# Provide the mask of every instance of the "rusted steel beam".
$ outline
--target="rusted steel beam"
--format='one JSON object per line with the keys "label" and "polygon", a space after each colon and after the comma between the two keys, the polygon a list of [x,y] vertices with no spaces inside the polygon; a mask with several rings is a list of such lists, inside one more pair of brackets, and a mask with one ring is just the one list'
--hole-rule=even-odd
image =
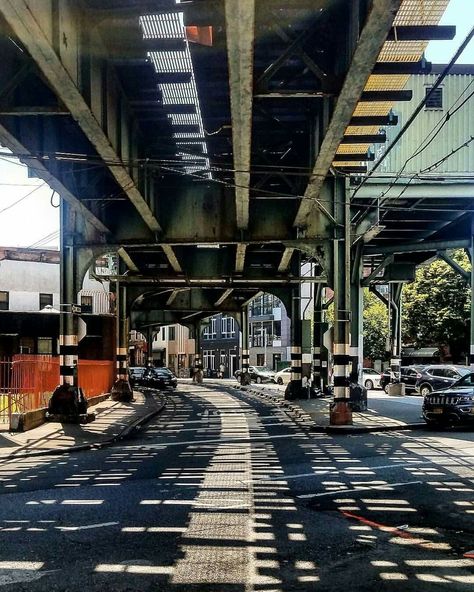
{"label": "rusted steel beam", "polygon": [[60,101],[69,111],[87,138],[92,144],[101,158],[107,163],[107,167],[121,189],[135,207],[151,231],[158,232],[161,228],[152,211],[111,144],[110,140],[93,114],[89,106],[33,14],[25,0],[0,0],[0,13],[11,28],[16,36],[29,53],[44,77]]}
{"label": "rusted steel beam", "polygon": [[294,227],[307,227],[308,219],[315,205],[321,206],[318,202],[319,195],[339,145],[342,139],[369,77],[401,3],[401,0],[374,0],[362,30],[340,93],[337,99],[332,116],[313,169],[310,180],[294,221]]}
{"label": "rusted steel beam", "polygon": [[249,195],[252,121],[253,85],[253,56],[255,9],[255,0],[241,0],[237,3],[233,0],[225,0],[225,11],[231,107],[232,118],[235,189],[236,221],[238,229],[244,230],[248,227],[249,219]]}

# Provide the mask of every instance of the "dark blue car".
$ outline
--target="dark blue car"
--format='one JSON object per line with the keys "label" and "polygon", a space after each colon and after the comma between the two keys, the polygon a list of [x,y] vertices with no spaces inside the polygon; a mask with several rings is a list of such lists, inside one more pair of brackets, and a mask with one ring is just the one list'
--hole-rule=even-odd
{"label": "dark blue car", "polygon": [[434,391],[445,389],[452,386],[464,376],[470,373],[470,369],[466,366],[448,365],[430,365],[422,369],[417,379],[415,386],[415,390],[424,396],[429,394]]}

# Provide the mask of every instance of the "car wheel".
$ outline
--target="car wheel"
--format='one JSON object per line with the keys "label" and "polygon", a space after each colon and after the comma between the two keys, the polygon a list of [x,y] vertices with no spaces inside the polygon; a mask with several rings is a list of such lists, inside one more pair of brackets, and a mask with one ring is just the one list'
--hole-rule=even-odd
{"label": "car wheel", "polygon": [[420,387],[420,393],[422,396],[426,396],[430,394],[432,391],[433,390],[431,386],[427,384],[425,384]]}
{"label": "car wheel", "polygon": [[280,377],[278,377],[277,382],[277,384],[282,385],[283,385],[283,379]]}
{"label": "car wheel", "polygon": [[262,381],[262,378],[259,376],[256,377],[256,381],[259,385]]}
{"label": "car wheel", "polygon": [[366,380],[364,384],[365,388],[369,390],[373,389],[374,387],[373,381],[371,380]]}
{"label": "car wheel", "polygon": [[384,387],[383,389],[386,394],[390,393],[389,392],[389,383],[387,383]]}

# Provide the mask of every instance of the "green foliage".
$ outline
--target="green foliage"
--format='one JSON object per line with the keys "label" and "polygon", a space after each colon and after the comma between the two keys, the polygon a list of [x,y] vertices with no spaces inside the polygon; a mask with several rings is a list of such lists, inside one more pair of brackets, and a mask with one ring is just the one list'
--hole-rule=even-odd
{"label": "green foliage", "polygon": [[[468,351],[470,318],[470,288],[460,275],[442,260],[436,260],[430,264],[420,267],[416,273],[416,278],[413,283],[405,285],[403,292],[403,317],[402,322],[403,334],[402,339],[405,344],[410,343],[416,347],[433,346],[443,347],[448,345],[454,358]],[[458,250],[451,253],[451,257],[462,267],[466,270],[470,270],[470,262],[464,251]]]}
{"label": "green foliage", "polygon": [[365,287],[364,292],[363,327],[364,343],[364,356],[373,360],[378,359],[384,359],[388,332],[388,315],[386,306],[371,292]]}

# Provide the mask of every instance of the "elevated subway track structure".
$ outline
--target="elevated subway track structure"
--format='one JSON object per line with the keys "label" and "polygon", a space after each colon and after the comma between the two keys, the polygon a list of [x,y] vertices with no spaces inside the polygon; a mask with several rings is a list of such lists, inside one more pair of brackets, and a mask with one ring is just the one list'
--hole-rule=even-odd
{"label": "elevated subway track structure", "polygon": [[[3,66],[0,83],[0,141],[61,195],[61,302],[73,304],[84,273],[99,254],[116,250],[121,258],[116,276],[118,301],[117,396],[129,396],[126,368],[128,327],[144,330],[177,321],[191,327],[198,338],[200,320],[219,311],[234,315],[243,327],[243,343],[249,342],[245,331],[246,304],[262,290],[281,297],[292,320],[292,392],[296,396],[301,388],[301,360],[300,285],[303,280],[334,289],[334,423],[350,422],[348,374],[361,363],[361,284],[364,254],[382,243],[388,253],[374,263],[399,283],[408,277],[417,256],[395,253],[389,261],[390,247],[399,244],[403,213],[380,226],[380,208],[371,198],[351,200],[350,176],[364,174],[373,155],[369,147],[386,142],[385,128],[397,122],[390,112],[393,102],[412,98],[404,88],[408,75],[430,70],[422,55],[428,40],[453,38],[454,28],[437,25],[449,0],[381,0],[348,2],[341,0],[153,0],[92,0],[39,3],[26,0],[0,0]],[[70,310],[61,314],[62,355],[61,380],[65,389],[74,392],[78,387],[73,365],[77,362],[77,316]],[[321,323],[314,323],[314,369],[320,370]],[[430,241],[442,237],[446,217],[440,208]],[[465,240],[466,221],[457,218],[448,232]],[[301,263],[312,261],[314,273],[309,279],[301,277]],[[315,289],[315,319],[320,315],[322,289]],[[242,366],[248,365],[248,351],[242,347]]]}

